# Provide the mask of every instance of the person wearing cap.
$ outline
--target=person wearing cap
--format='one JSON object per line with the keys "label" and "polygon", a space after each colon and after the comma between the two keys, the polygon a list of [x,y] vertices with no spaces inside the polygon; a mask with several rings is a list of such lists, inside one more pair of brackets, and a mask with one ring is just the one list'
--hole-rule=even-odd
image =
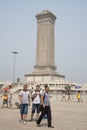
{"label": "person wearing cap", "polygon": [[40,127],[40,124],[42,120],[46,113],[47,116],[48,126],[48,127],[53,128],[55,127],[51,125],[53,124],[52,123],[51,110],[50,101],[49,88],[46,84],[45,87],[45,92],[41,95],[41,99],[43,108],[40,116],[36,123],[38,127],[39,125]]}

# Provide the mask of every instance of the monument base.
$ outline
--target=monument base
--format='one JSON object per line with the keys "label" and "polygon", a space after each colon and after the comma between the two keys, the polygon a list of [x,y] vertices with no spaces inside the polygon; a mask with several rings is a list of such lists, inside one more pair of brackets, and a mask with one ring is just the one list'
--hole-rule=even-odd
{"label": "monument base", "polygon": [[25,82],[27,83],[31,83],[42,82],[46,81],[44,82],[48,81],[51,82],[52,81],[65,80],[65,76],[64,75],[56,74],[37,74],[31,73],[33,74],[26,74],[25,77]]}

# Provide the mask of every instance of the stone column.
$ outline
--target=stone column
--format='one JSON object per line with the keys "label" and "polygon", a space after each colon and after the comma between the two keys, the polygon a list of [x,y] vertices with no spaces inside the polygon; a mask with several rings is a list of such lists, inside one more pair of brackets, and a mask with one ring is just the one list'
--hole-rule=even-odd
{"label": "stone column", "polygon": [[54,46],[55,48],[54,42],[55,44],[54,37],[54,32],[55,32],[54,28],[55,24],[56,16],[49,11],[48,10],[44,10],[43,12],[42,10],[42,13],[36,15],[37,21],[37,41],[36,56],[36,65],[34,67],[37,69],[41,70],[41,69],[45,70],[47,69],[54,70],[56,69],[55,64],[55,50]]}

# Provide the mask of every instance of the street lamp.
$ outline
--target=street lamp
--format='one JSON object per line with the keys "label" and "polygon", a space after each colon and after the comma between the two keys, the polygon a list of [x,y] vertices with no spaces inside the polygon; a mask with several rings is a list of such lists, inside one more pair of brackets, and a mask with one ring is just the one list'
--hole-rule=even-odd
{"label": "street lamp", "polygon": [[15,51],[11,53],[15,54],[14,55],[14,59],[13,70],[13,83],[15,83],[15,68],[16,58],[16,54],[17,54],[19,53]]}

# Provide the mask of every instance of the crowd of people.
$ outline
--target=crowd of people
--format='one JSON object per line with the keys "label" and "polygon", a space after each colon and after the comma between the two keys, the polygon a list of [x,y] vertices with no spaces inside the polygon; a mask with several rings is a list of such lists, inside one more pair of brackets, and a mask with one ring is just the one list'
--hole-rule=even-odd
{"label": "crowd of people", "polygon": [[[20,114],[20,122],[26,123],[27,121],[27,117],[30,104],[32,105],[31,110],[31,116],[29,121],[37,120],[36,121],[36,125],[39,126],[40,126],[42,119],[47,119],[47,123],[48,127],[53,128],[55,127],[52,124],[52,115],[51,110],[50,97],[51,97],[49,93],[49,88],[47,84],[46,86],[45,84],[44,89],[41,89],[39,85],[37,85],[35,89],[31,91],[28,90],[28,86],[26,84],[22,87],[24,88],[19,92],[18,96],[19,100],[20,104],[19,102]],[[1,97],[3,97],[2,108],[7,107],[11,108],[12,106],[12,86],[9,86],[9,90],[4,90],[3,96]],[[67,100],[66,98],[66,94],[64,90],[63,92],[61,101],[71,101],[71,98],[69,93]],[[77,94],[77,100],[78,102],[82,101],[80,91],[78,91]],[[34,118],[34,113],[36,116],[35,120]]]}
{"label": "crowd of people", "polygon": [[[66,96],[66,91],[63,91],[62,96],[61,102],[62,101],[73,101],[73,94],[72,96],[69,92],[67,95],[67,99]],[[77,91],[77,96],[76,94],[77,102],[82,102],[83,101],[81,97],[81,92],[79,91]]]}

